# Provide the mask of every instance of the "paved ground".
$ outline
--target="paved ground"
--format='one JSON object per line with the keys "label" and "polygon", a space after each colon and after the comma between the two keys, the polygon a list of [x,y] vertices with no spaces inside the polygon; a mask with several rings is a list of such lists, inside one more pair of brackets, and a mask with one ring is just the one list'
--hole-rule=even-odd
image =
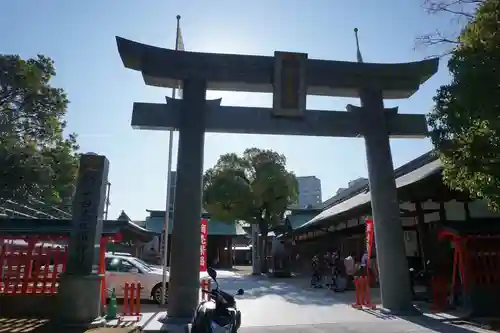
{"label": "paved ground", "polygon": [[[379,311],[355,310],[350,305],[354,298],[354,292],[338,294],[322,289],[310,289],[308,285],[308,279],[297,277],[286,279],[278,279],[251,276],[251,267],[239,267],[231,271],[218,271],[220,285],[226,292],[235,293],[240,288],[245,289],[245,294],[238,297],[238,305],[242,313],[242,322],[241,333],[271,333],[275,332],[300,333],[344,332],[349,333],[384,333],[409,332],[413,333],[436,332],[453,332],[457,333],[484,332],[489,331],[469,325],[455,326],[446,323],[451,317],[444,314],[436,314],[432,316],[425,316],[402,318],[383,314]],[[0,332],[32,332],[55,333],[54,331],[45,329],[43,321],[31,320],[13,320],[9,319],[5,321],[0,320]],[[144,315],[139,325],[149,332],[160,331],[162,324],[156,320],[166,314],[156,304],[142,304]],[[373,300],[377,302],[377,290],[373,290]]]}
{"label": "paved ground", "polygon": [[[350,305],[354,298],[354,292],[336,294],[328,290],[308,288],[307,278],[274,279],[265,277],[257,277],[247,274],[251,270],[239,269],[231,271],[219,271],[220,285],[226,292],[235,293],[240,288],[245,289],[245,294],[238,297],[238,305],[242,313],[242,322],[241,333],[270,333],[277,332],[300,333],[343,332],[354,333],[363,332],[376,333],[409,332],[413,333],[436,332],[454,332],[463,333],[488,331],[470,325],[456,326],[444,323],[451,318],[443,314],[436,314],[432,317],[426,316],[403,318],[383,314],[379,311],[362,311],[353,309]],[[156,304],[143,304],[142,309],[144,316],[139,325],[149,332],[160,331],[162,324],[156,320],[165,314]],[[44,329],[36,330],[40,323],[22,320],[4,322],[0,321],[0,332],[31,332],[55,333]]]}
{"label": "paved ground", "polygon": [[424,333],[431,332],[454,333],[461,332],[466,333],[475,332],[465,328],[457,327],[441,324],[437,325],[428,323],[415,323],[402,321],[400,322],[361,323],[354,322],[350,323],[316,324],[312,325],[277,326],[271,327],[249,327],[240,329],[239,333],[282,333],[286,332],[293,333],[365,333]]}
{"label": "paved ground", "polygon": [[[220,274],[220,286],[227,292],[235,293],[240,288],[245,289],[245,294],[238,297],[238,306],[242,313],[242,322],[241,333],[257,333],[288,332],[292,333],[341,332],[368,332],[372,333],[413,332],[417,333],[424,332],[480,332],[484,330],[470,326],[453,326],[443,322],[450,318],[439,314],[432,317],[419,317],[401,318],[393,316],[385,315],[378,311],[362,311],[354,309],[349,305],[354,297],[354,293],[336,294],[330,291],[304,288],[298,279],[273,279],[230,273]],[[146,329],[158,329],[162,326],[152,317]],[[162,316],[156,312],[155,317]]]}

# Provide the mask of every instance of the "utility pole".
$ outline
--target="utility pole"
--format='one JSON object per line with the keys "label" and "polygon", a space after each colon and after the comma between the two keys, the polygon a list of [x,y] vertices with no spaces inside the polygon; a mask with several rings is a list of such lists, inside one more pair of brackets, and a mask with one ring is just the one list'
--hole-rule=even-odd
{"label": "utility pole", "polygon": [[110,203],[110,190],[111,184],[112,183],[108,182],[106,184],[106,196],[105,207],[104,216],[104,220],[106,220],[108,219],[108,215]]}

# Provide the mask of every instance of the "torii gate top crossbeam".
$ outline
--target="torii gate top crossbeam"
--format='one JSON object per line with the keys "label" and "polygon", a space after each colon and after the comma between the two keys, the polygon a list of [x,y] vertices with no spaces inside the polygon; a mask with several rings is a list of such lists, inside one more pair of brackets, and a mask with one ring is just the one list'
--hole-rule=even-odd
{"label": "torii gate top crossbeam", "polygon": [[[207,81],[207,89],[214,90],[255,92],[272,93],[274,58],[269,56],[239,55],[176,51],[147,45],[122,38],[116,37],[119,53],[125,67],[142,72],[144,80],[147,85],[169,88],[177,87],[179,80],[191,78],[197,78]],[[409,97],[418,90],[419,86],[437,72],[439,60],[435,58],[416,62],[394,64],[364,63],[308,59],[306,69],[306,78],[307,94],[312,95],[347,97],[359,97],[359,87],[374,86],[383,90],[383,98],[388,99],[400,99]]]}

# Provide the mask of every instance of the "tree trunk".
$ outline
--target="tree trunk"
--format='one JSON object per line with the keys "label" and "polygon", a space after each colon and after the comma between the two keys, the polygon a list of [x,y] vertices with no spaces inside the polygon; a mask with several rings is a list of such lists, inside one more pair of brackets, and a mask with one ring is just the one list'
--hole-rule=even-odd
{"label": "tree trunk", "polygon": [[259,227],[260,235],[259,239],[260,247],[260,263],[261,273],[267,274],[268,273],[267,266],[267,245],[268,225],[264,219],[259,220]]}
{"label": "tree trunk", "polygon": [[263,245],[264,259],[262,262],[261,269],[262,267],[262,272],[263,274],[267,274],[268,272],[268,262],[267,258],[268,250],[268,231],[266,231],[264,235],[263,233],[262,239],[263,237]]}
{"label": "tree trunk", "polygon": [[259,226],[255,224],[252,224],[252,275],[260,275],[261,273],[260,265],[258,261],[258,260],[260,253],[260,247]]}

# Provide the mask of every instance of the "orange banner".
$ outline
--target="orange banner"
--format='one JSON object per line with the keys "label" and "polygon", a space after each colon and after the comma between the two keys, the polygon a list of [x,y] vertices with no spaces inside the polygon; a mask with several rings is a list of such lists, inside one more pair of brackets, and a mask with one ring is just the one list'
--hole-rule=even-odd
{"label": "orange banner", "polygon": [[366,269],[368,280],[369,282],[370,280],[370,270],[371,258],[373,253],[374,233],[374,223],[373,219],[369,218],[368,217],[365,221],[365,227],[366,246],[367,254]]}
{"label": "orange banner", "polygon": [[368,258],[368,261],[372,256],[374,237],[374,221],[371,219],[366,219],[365,224],[366,228],[365,230],[366,242],[366,246]]}

